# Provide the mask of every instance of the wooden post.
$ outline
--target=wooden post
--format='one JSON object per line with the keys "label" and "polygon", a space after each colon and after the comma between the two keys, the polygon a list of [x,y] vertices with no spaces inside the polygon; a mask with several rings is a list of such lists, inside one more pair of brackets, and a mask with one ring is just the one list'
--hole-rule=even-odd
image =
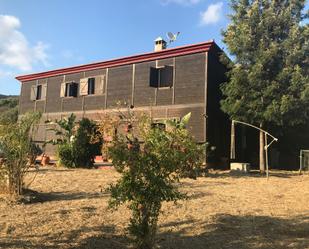
{"label": "wooden post", "polygon": [[[259,138],[260,142],[259,155],[259,159],[260,171],[263,175],[265,172],[265,165],[264,144],[265,146],[264,139],[264,132],[261,130],[260,131]],[[260,130],[261,128],[262,130],[262,123],[260,126]]]}
{"label": "wooden post", "polygon": [[230,159],[235,159],[236,155],[235,154],[235,125],[234,121],[232,121],[231,126],[231,142],[230,155]]}
{"label": "wooden post", "polygon": [[264,133],[265,139],[265,148],[264,146],[265,150],[265,158],[266,166],[266,170],[267,180],[269,177],[269,172],[268,157],[268,150],[267,137],[267,133]]}

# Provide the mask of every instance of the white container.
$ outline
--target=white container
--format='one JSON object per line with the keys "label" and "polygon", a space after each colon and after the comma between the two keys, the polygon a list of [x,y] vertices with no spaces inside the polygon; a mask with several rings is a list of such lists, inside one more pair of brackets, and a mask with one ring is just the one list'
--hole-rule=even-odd
{"label": "white container", "polygon": [[230,169],[231,171],[235,171],[246,172],[246,173],[250,172],[250,165],[249,163],[245,163],[233,162],[235,163],[230,163]]}

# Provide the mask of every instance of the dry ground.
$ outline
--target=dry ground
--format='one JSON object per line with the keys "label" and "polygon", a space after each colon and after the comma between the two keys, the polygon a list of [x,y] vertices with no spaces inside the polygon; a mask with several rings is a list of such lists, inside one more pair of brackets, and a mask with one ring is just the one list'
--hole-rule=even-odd
{"label": "dry ground", "polygon": [[[159,221],[158,248],[171,249],[231,248],[240,249],[267,249],[274,248],[285,249],[289,248],[300,249],[309,248],[309,175],[298,176],[295,172],[273,172],[269,180],[255,175],[246,176],[232,175],[227,172],[212,172],[206,177],[202,177],[197,180],[184,180],[181,184],[181,189],[189,194],[190,198],[186,201],[181,201],[176,205],[171,203],[165,204]],[[119,177],[113,169],[95,170],[78,169],[74,170],[49,168],[42,168],[31,188],[40,192],[41,202],[25,205],[12,205],[0,200],[0,248],[21,248],[38,249],[65,248],[91,249],[100,248],[105,249],[130,248],[125,228],[129,218],[129,212],[124,206],[114,213],[107,209],[108,194],[101,190]]]}

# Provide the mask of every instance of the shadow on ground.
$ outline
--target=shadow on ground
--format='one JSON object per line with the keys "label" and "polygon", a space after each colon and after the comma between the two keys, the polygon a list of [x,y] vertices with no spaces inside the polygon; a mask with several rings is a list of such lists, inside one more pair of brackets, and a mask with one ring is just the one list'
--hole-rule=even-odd
{"label": "shadow on ground", "polygon": [[24,204],[28,204],[39,203],[57,201],[69,201],[73,200],[90,199],[95,199],[104,197],[109,196],[109,194],[105,192],[94,192],[90,193],[86,192],[55,192],[43,193],[28,189],[24,190],[25,198],[24,196],[25,201]]}
{"label": "shadow on ground", "polygon": [[[263,216],[237,216],[221,214],[215,217],[214,222],[209,224],[188,220],[164,224],[158,229],[165,232],[159,232],[157,239],[157,248],[168,249],[232,249],[286,249],[290,248],[297,249],[302,249],[309,248],[309,217],[299,217],[292,219],[285,219]],[[1,242],[3,238],[0,237],[0,248],[12,248],[17,249],[21,248],[38,249],[74,248],[77,249],[97,249],[101,248],[112,249],[121,249],[130,248],[129,241],[125,235],[119,235],[114,226],[100,226],[98,227],[82,227],[77,230],[70,231],[66,234],[44,234],[39,237],[35,236],[22,236],[18,239],[6,239],[6,242]],[[195,228],[200,228],[201,233],[193,236],[189,235]]]}
{"label": "shadow on ground", "polygon": [[[202,249],[206,248],[215,249],[285,249],[289,248],[300,249],[309,248],[309,217],[301,217],[293,219],[282,219],[264,216],[244,216],[222,215],[218,215],[213,224],[206,224],[195,222],[188,220],[186,224],[183,220],[180,224],[183,228],[175,232],[164,232],[158,235],[158,242],[160,248],[169,249],[176,249],[180,248],[187,249]],[[195,229],[200,226],[202,232],[198,235],[192,236],[185,234],[190,234],[191,230]],[[168,231],[168,226],[175,228],[175,223],[163,225]]]}
{"label": "shadow on ground", "polygon": [[[129,244],[128,240],[125,236],[115,235],[115,227],[111,226],[102,226],[98,227],[81,227],[80,229],[71,231],[66,234],[54,234],[51,237],[49,234],[45,234],[38,236],[20,236],[19,239],[8,239],[4,242],[2,242],[2,237],[0,237],[0,248],[20,249],[24,248],[31,249],[94,249],[104,248],[109,249],[123,249],[128,248]],[[96,234],[83,240],[79,239],[87,233]]]}

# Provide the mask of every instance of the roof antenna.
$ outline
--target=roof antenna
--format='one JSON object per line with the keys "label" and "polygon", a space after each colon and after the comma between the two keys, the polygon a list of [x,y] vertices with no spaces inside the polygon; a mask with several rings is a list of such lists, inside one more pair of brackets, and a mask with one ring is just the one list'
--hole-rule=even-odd
{"label": "roof antenna", "polygon": [[167,36],[169,40],[169,44],[170,44],[175,41],[176,41],[178,36],[179,36],[180,32],[178,32],[175,34],[171,33],[173,32],[169,32],[168,31]]}

